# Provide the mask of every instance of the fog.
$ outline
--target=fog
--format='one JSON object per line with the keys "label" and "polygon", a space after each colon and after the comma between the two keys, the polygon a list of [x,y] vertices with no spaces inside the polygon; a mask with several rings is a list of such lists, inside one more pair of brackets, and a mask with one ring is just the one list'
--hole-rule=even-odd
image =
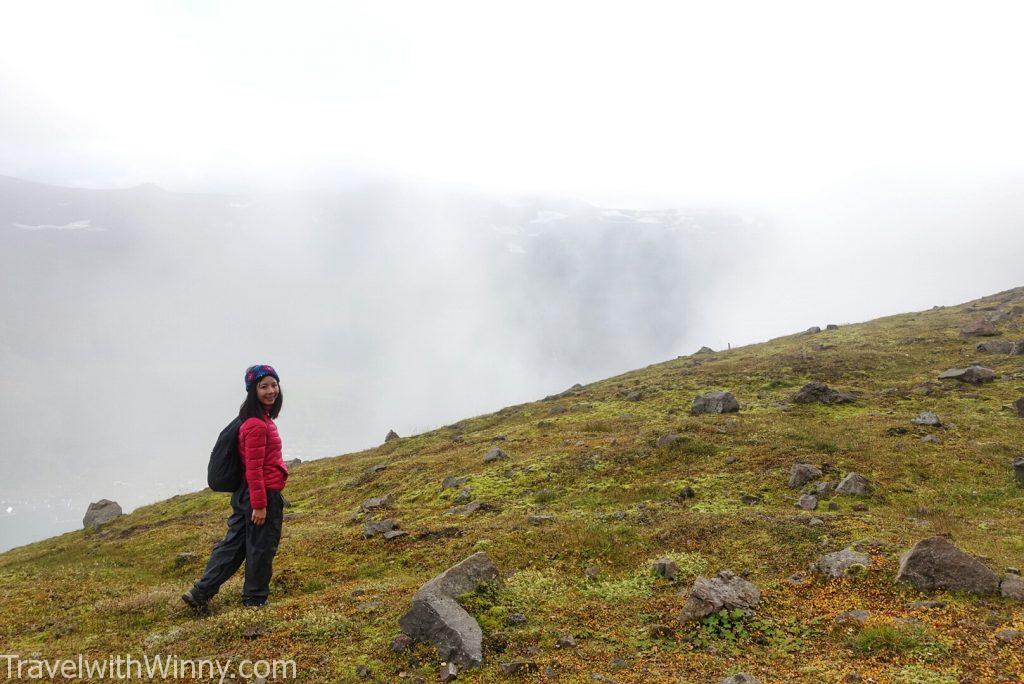
{"label": "fog", "polygon": [[266,362],[279,370],[286,405],[278,421],[288,456],[312,460],[378,445],[390,428],[405,436],[708,347],[746,344],[828,323],[844,323],[965,300],[1024,284],[1023,93],[1011,87],[1022,59],[1017,7],[992,5],[971,15],[933,3],[859,4],[855,13],[811,3],[647,4],[627,11],[581,3],[521,4],[504,11],[473,3],[306,4],[286,11],[266,3],[110,3],[102,7],[45,1],[0,9],[0,469],[0,550],[79,527],[89,501],[115,498],[126,510],[204,485],[205,463],[214,439],[242,401],[244,368]]}

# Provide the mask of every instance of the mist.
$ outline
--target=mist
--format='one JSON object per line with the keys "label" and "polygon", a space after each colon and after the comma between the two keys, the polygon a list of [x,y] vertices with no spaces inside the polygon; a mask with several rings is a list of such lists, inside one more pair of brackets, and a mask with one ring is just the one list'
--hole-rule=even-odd
{"label": "mist", "polygon": [[242,403],[244,368],[266,362],[279,370],[285,403],[279,422],[287,458],[317,459],[372,447],[391,429],[405,436],[695,351],[753,343],[808,328],[952,304],[1024,284],[1024,133],[1024,92],[1014,87],[1024,46],[1016,37],[1022,10],[1010,3],[968,13],[933,3],[860,3],[855,10],[812,3],[651,3],[625,9],[582,3],[519,3],[514,9],[459,2],[444,5],[309,3],[283,11],[273,3],[109,3],[100,8],[69,2],[41,2],[0,8],[0,468],[0,550],[79,527],[89,501],[114,498],[126,511],[174,494],[202,489],[212,441]]}

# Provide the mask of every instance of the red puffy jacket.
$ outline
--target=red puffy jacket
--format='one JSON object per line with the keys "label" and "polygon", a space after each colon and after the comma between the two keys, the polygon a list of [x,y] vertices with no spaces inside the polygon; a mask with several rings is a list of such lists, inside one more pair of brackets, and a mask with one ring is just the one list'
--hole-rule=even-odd
{"label": "red puffy jacket", "polygon": [[239,428],[239,448],[245,470],[245,474],[250,494],[250,501],[253,509],[267,508],[266,490],[283,490],[288,476],[288,471],[283,461],[282,450],[282,442],[275,424],[265,412],[263,419],[253,417],[245,420]]}

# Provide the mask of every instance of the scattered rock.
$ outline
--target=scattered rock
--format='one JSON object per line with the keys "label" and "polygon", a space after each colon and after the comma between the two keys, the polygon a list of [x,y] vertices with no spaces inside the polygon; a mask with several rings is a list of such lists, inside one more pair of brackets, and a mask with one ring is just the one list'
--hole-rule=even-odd
{"label": "scattered rock", "polygon": [[702,346],[695,354],[708,354],[715,353],[714,350],[706,346]]}
{"label": "scattered rock", "polygon": [[284,462],[286,467],[289,471],[293,469],[302,463],[302,460],[299,458],[294,458]]}
{"label": "scattered rock", "polygon": [[511,613],[506,616],[505,621],[506,625],[512,626],[527,623],[527,618],[524,614],[520,613]]}
{"label": "scattered rock", "polygon": [[470,477],[466,476],[448,476],[441,482],[441,488],[442,490],[461,487],[467,483]]}
{"label": "scattered rock", "polygon": [[576,395],[580,391],[584,389],[582,385],[577,383],[563,392],[545,397],[544,400],[554,400]]}
{"label": "scattered rock", "polygon": [[734,396],[728,392],[713,392],[696,397],[694,400],[690,410],[690,415],[698,415],[706,413],[720,414],[724,413],[737,412],[741,409]]}
{"label": "scattered rock", "polygon": [[1024,397],[1016,400],[1013,405],[1017,412],[1018,416],[1024,418]]}
{"label": "scattered rock", "polygon": [[499,460],[507,459],[509,455],[499,448],[493,448],[487,452],[483,459],[484,463],[488,463],[493,462]]}
{"label": "scattered rock", "polygon": [[385,443],[389,442],[396,439],[400,438],[398,434],[393,430],[389,430],[385,438]]}
{"label": "scattered rock", "polygon": [[835,490],[839,482],[832,480],[827,480],[825,481],[819,482],[814,485],[813,493],[815,493],[820,496],[825,495]]}
{"label": "scattered rock", "polygon": [[388,541],[404,536],[408,534],[405,530],[395,529],[387,531],[382,534],[383,538]]}
{"label": "scattered rock", "polygon": [[455,680],[458,675],[458,669],[455,663],[447,662],[441,666],[440,674],[439,674],[441,682],[447,682]]}
{"label": "scattered rock", "polygon": [[849,625],[862,626],[870,617],[870,612],[862,609],[852,609],[839,614],[834,619],[835,624],[840,625]]}
{"label": "scattered rock", "polygon": [[675,497],[680,500],[685,500],[690,499],[695,497],[695,493],[694,489],[690,486],[684,486],[681,490],[676,493]]}
{"label": "scattered rock", "polygon": [[865,496],[869,494],[871,490],[870,482],[863,476],[855,472],[850,472],[837,486],[835,492],[839,494],[858,496]]}
{"label": "scattered rock", "polygon": [[184,552],[176,554],[174,564],[177,569],[191,563],[198,558],[198,554],[191,552]]}
{"label": "scattered rock", "polygon": [[1000,629],[995,633],[995,637],[999,640],[1005,643],[1008,643],[1024,637],[1024,631],[1015,629]]}
{"label": "scattered rock", "polygon": [[1007,354],[1012,354],[1017,343],[1006,340],[989,340],[976,345],[975,350],[980,353]]}
{"label": "scattered rock", "polygon": [[260,623],[255,623],[246,627],[242,634],[242,637],[248,640],[255,639],[265,634],[265,626]]}
{"label": "scattered rock", "polygon": [[1000,583],[1000,594],[1004,597],[1006,597],[1021,601],[1024,601],[1024,579],[1019,574],[1007,573]]}
{"label": "scattered rock", "polygon": [[931,600],[921,600],[912,602],[907,606],[911,609],[942,609],[946,607],[947,603],[943,601]]}
{"label": "scattered rock", "polygon": [[675,433],[668,433],[658,438],[655,445],[659,448],[670,448],[684,439],[682,436]]}
{"label": "scattered rock", "polygon": [[791,466],[788,485],[791,488],[797,489],[814,480],[822,477],[822,471],[814,465],[806,463],[796,463]]}
{"label": "scattered rock", "polygon": [[929,434],[921,438],[921,441],[925,443],[938,444],[942,441],[938,436],[933,434]]}
{"label": "scattered rock", "polygon": [[698,577],[695,581],[682,610],[679,616],[679,621],[698,620],[721,609],[739,609],[749,614],[760,602],[760,592],[756,586],[728,570],[722,570],[713,578]]}
{"label": "scattered rock", "polygon": [[122,510],[117,502],[105,499],[98,500],[100,501],[90,503],[83,519],[83,527],[87,529],[94,529],[122,515]]}
{"label": "scattered rock", "polygon": [[652,570],[657,576],[672,580],[678,575],[678,565],[670,558],[664,557],[656,560],[652,565]]}
{"label": "scattered rock", "polygon": [[550,407],[548,411],[548,415],[558,415],[567,412],[567,409],[563,406],[559,405],[555,405]]}
{"label": "scattered rock", "polygon": [[977,384],[994,381],[995,377],[995,373],[992,369],[976,365],[972,365],[966,368],[954,368],[946,371],[939,375],[939,380],[957,380],[963,382]]}
{"label": "scattered rock", "polygon": [[531,524],[536,525],[540,525],[553,522],[555,520],[554,516],[550,515],[538,515],[534,514],[528,516],[527,521]]}
{"label": "scattered rock", "polygon": [[802,494],[794,505],[798,508],[809,511],[817,509],[818,501],[817,497],[812,494]]}
{"label": "scattered rock", "polygon": [[806,335],[812,334],[816,334],[821,332],[821,328],[818,326],[812,326],[803,332]]}
{"label": "scattered rock", "polygon": [[836,330],[840,327],[836,324],[827,324],[825,329],[828,330]]}
{"label": "scattered rock", "polygon": [[507,676],[511,676],[524,674],[538,671],[539,667],[535,661],[519,659],[501,663],[500,666],[502,673]]}
{"label": "scattered rock", "polygon": [[363,529],[363,538],[368,539],[379,534],[383,535],[385,533],[397,529],[398,525],[394,519],[386,519],[382,520],[373,520],[365,522]]}
{"label": "scattered rock", "polygon": [[482,632],[477,621],[456,602],[456,597],[476,589],[483,583],[502,583],[499,572],[485,552],[477,552],[423,584],[413,597],[411,609],[398,620],[403,632],[415,640],[431,642],[437,647],[440,657],[448,661],[448,667],[456,664],[466,667],[478,666],[483,662],[482,645]]}
{"label": "scattered rock", "polygon": [[849,393],[843,392],[829,388],[826,384],[816,381],[812,381],[801,388],[796,394],[793,399],[796,403],[811,403],[816,402],[826,404],[830,404],[847,403],[855,401],[855,397]]}
{"label": "scattered rock", "polygon": [[763,502],[763,498],[759,495],[744,494],[740,498],[741,502],[747,505],[754,505],[759,504]]}
{"label": "scattered rock", "polygon": [[393,496],[389,495],[384,495],[386,496],[370,498],[362,502],[359,510],[368,512],[377,509],[390,507],[394,501]]}
{"label": "scattered rock", "polygon": [[961,336],[991,336],[1000,335],[994,324],[983,318],[974,321],[965,327],[960,332]]}
{"label": "scattered rock", "polygon": [[718,684],[761,684],[760,680],[752,675],[744,672],[741,672],[722,679]]}
{"label": "scattered rock", "polygon": [[911,421],[914,424],[926,426],[938,427],[942,425],[941,421],[938,416],[938,415],[930,411],[924,411]]}
{"label": "scattered rock", "polygon": [[459,506],[453,506],[444,511],[444,515],[469,515],[478,511],[484,511],[493,510],[494,506],[490,503],[478,501]]}
{"label": "scattered rock", "polygon": [[725,464],[730,465],[737,462],[738,458],[736,456],[732,455],[728,456],[724,459]]}
{"label": "scattered rock", "polygon": [[578,645],[573,635],[569,634],[564,634],[559,637],[556,643],[556,647],[561,648],[574,648]]}
{"label": "scattered rock", "polygon": [[584,575],[591,579],[596,579],[600,574],[600,569],[595,566],[588,566],[584,571]]}
{"label": "scattered rock", "polygon": [[999,586],[999,577],[975,558],[961,551],[943,537],[935,536],[918,542],[908,551],[900,557],[899,571],[895,580],[908,582],[919,590],[948,589],[981,594],[997,593]]}
{"label": "scattered rock", "polygon": [[1017,480],[1020,484],[1024,485],[1024,457],[1020,457],[1014,460],[1012,464],[1015,474]]}
{"label": "scattered rock", "polygon": [[850,547],[824,555],[811,565],[811,570],[829,577],[836,578],[852,574],[857,574],[864,571],[870,564],[870,556],[856,551]]}
{"label": "scattered rock", "polygon": [[455,497],[455,501],[458,503],[467,503],[473,498],[472,491],[469,487],[462,487]]}
{"label": "scattered rock", "polygon": [[390,646],[391,652],[400,653],[411,649],[414,641],[410,636],[404,633],[400,633],[392,639]]}
{"label": "scattered rock", "polygon": [[[372,475],[382,471],[387,468],[387,463],[378,463],[367,468],[364,472],[367,475]],[[297,461],[299,459],[294,459]]]}

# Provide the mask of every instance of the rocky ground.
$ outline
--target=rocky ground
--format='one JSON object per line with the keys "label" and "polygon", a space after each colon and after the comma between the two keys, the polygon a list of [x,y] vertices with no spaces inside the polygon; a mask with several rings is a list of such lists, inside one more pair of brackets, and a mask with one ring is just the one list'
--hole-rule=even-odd
{"label": "rocky ground", "polygon": [[256,610],[239,606],[241,575],[227,582],[208,615],[193,616],[178,597],[200,574],[211,547],[223,534],[229,495],[206,491],[177,497],[122,515],[113,501],[92,510],[87,528],[0,554],[1,642],[3,652],[51,659],[72,654],[161,653],[184,657],[295,658],[300,682],[374,681],[751,682],[1024,682],[1024,427],[1024,287],[968,303],[848,325],[822,325],[765,343],[719,352],[706,350],[409,438],[391,434],[379,448],[293,466],[286,493],[289,503],[268,607]]}

